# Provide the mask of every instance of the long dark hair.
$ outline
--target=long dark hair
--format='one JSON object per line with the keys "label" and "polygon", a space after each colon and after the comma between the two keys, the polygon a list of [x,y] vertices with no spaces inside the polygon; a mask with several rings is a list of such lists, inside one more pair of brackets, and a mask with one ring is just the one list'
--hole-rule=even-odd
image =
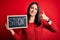
{"label": "long dark hair", "polygon": [[30,12],[30,7],[34,4],[38,5],[37,6],[37,13],[35,17],[34,23],[38,26],[41,24],[40,17],[40,12],[38,4],[36,2],[32,2],[29,6],[27,12],[28,22],[29,24],[30,15],[29,10]]}

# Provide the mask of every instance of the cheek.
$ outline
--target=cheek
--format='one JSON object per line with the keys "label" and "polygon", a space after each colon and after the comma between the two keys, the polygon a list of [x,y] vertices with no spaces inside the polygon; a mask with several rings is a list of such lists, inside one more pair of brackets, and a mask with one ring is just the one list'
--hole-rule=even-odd
{"label": "cheek", "polygon": [[35,11],[36,13],[38,12],[36,11]]}
{"label": "cheek", "polygon": [[30,12],[34,10],[32,9],[30,9]]}
{"label": "cheek", "polygon": [[32,11],[30,8],[29,13]]}
{"label": "cheek", "polygon": [[29,10],[29,13],[31,13],[31,10]]}
{"label": "cheek", "polygon": [[35,14],[37,14],[37,10],[36,9]]}

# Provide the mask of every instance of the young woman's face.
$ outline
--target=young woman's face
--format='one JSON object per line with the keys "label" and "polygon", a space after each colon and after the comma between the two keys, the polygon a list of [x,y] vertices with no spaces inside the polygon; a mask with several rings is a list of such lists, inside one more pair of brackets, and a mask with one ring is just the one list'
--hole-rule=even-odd
{"label": "young woman's face", "polygon": [[37,13],[37,6],[38,5],[34,4],[30,7],[30,12],[29,10],[30,16],[35,16]]}

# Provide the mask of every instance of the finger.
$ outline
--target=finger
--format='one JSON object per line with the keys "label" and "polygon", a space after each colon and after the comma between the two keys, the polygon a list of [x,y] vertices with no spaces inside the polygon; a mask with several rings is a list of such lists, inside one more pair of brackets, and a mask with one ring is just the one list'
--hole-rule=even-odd
{"label": "finger", "polygon": [[5,23],[5,26],[8,31],[9,29],[7,23]]}
{"label": "finger", "polygon": [[42,10],[43,14],[45,14],[44,9],[43,12]]}
{"label": "finger", "polygon": [[7,23],[5,23],[5,27],[7,28]]}
{"label": "finger", "polygon": [[45,16],[44,10],[41,12],[43,12],[42,16]]}
{"label": "finger", "polygon": [[43,9],[43,16],[47,17],[47,16],[44,11]]}

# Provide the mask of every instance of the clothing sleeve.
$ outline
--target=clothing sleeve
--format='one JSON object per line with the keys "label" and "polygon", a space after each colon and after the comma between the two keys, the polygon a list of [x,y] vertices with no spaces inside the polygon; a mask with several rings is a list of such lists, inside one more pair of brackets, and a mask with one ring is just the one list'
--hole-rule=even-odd
{"label": "clothing sleeve", "polygon": [[22,30],[19,30],[17,34],[15,31],[14,35],[13,35],[16,40],[22,40]]}
{"label": "clothing sleeve", "polygon": [[52,24],[50,26],[49,24],[46,20],[42,20],[43,26],[45,28],[52,32],[56,33],[58,30],[57,31],[57,27],[52,21]]}

